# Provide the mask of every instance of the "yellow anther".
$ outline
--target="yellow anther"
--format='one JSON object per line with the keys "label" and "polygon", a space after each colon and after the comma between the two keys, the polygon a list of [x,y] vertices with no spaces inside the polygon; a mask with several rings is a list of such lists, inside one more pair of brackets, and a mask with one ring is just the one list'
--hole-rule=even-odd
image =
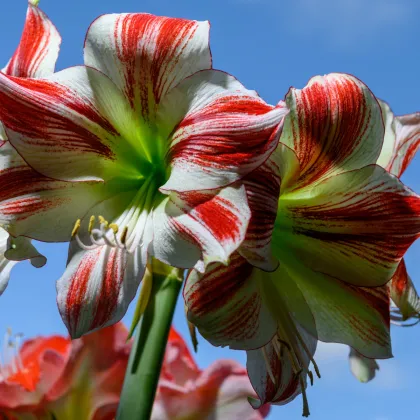
{"label": "yellow anther", "polygon": [[73,228],[72,232],[71,237],[74,237],[77,233],[80,228],[81,224],[81,219],[77,219]]}
{"label": "yellow anther", "polygon": [[93,214],[90,218],[89,222],[88,229],[89,234],[91,234],[93,228],[95,223],[95,217]]}
{"label": "yellow anther", "polygon": [[121,235],[121,240],[120,238],[122,245],[123,243],[124,245],[127,238],[128,228],[129,227],[125,226]]}
{"label": "yellow anther", "polygon": [[103,216],[99,215],[98,218],[99,222],[101,225],[104,224],[106,228],[107,227],[108,227],[109,224]]}
{"label": "yellow anther", "polygon": [[117,234],[119,229],[117,224],[113,223],[110,223],[108,227],[115,233],[113,234]]}

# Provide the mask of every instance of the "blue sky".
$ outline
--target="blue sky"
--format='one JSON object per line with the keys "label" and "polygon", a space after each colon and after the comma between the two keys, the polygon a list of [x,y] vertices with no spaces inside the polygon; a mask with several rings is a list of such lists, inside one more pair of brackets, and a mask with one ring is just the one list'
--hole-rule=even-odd
{"label": "blue sky", "polygon": [[[290,86],[303,88],[311,76],[333,72],[351,73],[363,80],[377,96],[389,102],[396,115],[419,111],[420,85],[418,75],[420,64],[420,57],[414,42],[420,37],[418,22],[420,3],[416,0],[296,0],[292,2],[268,0],[214,0],[210,1],[174,0],[73,0],[69,1],[41,0],[41,7],[55,23],[64,38],[58,64],[58,69],[82,63],[82,50],[85,33],[91,21],[101,14],[113,12],[143,12],[202,20],[211,20],[211,45],[215,67],[233,74],[250,89],[256,89],[267,102],[276,103],[283,98]],[[322,376],[308,392],[312,420],[395,420],[405,417],[413,418],[418,408],[418,381],[420,369],[417,359],[420,338],[419,327],[411,329],[393,329],[394,359],[380,362],[381,369],[372,383],[364,385],[358,383],[348,371],[347,348],[337,345],[320,345],[316,358],[320,366]],[[15,266],[9,287],[0,299],[0,333],[10,327],[28,337],[40,334],[65,333],[55,302],[55,281],[64,269],[67,252],[65,244],[51,245],[41,244],[39,248],[49,259],[47,266],[38,270],[25,263]],[[19,40],[27,5],[24,0],[2,1],[2,24],[0,28],[0,67],[8,61]],[[245,354],[224,349],[214,349],[201,338],[197,361],[203,368],[218,358],[233,358],[245,363]],[[301,418],[301,400],[299,398],[285,407],[274,407],[270,419],[285,419],[292,420]],[[415,191],[420,192],[420,156],[417,156],[402,180]],[[416,283],[420,273],[415,260],[420,254],[419,241],[408,252],[406,262],[412,278]],[[175,318],[175,325],[187,337],[187,331],[183,313],[183,306],[180,301]],[[125,319],[129,322],[133,311],[132,307]]]}

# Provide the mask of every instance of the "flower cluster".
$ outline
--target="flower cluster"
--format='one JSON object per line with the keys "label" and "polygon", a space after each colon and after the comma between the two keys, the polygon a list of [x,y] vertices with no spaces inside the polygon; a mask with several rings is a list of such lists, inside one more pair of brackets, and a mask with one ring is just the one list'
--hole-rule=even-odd
{"label": "flower cluster", "polygon": [[[374,359],[391,358],[390,319],[396,322],[418,317],[420,302],[405,268],[403,255],[420,234],[420,197],[399,180],[420,145],[420,114],[395,117],[386,103],[379,101],[362,81],[351,75],[337,73],[313,77],[303,89],[292,88],[277,105],[270,105],[227,73],[212,68],[208,23],[143,14],[113,14],[100,16],[89,26],[84,47],[84,65],[53,72],[61,40],[56,28],[37,5],[30,3],[22,40],[7,66],[0,72],[0,184],[0,222],[2,226],[0,292],[5,289],[12,265],[27,258],[37,267],[46,262],[29,241],[70,242],[67,268],[57,283],[59,311],[72,339],[114,324],[122,318],[136,294],[151,259],[187,271],[183,295],[189,322],[212,344],[247,351],[247,372],[258,397],[250,400],[255,410],[268,403],[285,404],[302,393],[304,417],[310,414],[305,388],[320,374],[314,358],[317,340],[349,344],[355,373],[366,381],[375,373]],[[162,376],[174,378],[177,388],[162,381],[157,398],[168,418],[175,418],[166,396],[181,391],[189,377],[199,398],[202,381],[220,381],[215,371],[203,375],[186,354],[173,373],[169,364]],[[226,365],[220,370],[236,372],[236,366]],[[358,373],[365,358],[368,372]],[[175,345],[173,353],[185,351]],[[390,308],[390,297],[398,308]]]}
{"label": "flower cluster", "polygon": [[[7,420],[49,420],[53,418],[61,420],[112,420],[115,416],[128,360],[131,343],[126,341],[128,331],[121,322],[74,341],[61,336],[38,337],[27,341],[20,347],[20,335],[13,336],[7,331],[3,348],[4,363],[0,372],[0,415]],[[203,420],[207,419],[222,420],[226,419],[261,420],[269,413],[269,405],[254,412],[246,398],[255,396],[245,369],[232,360],[219,360],[203,371],[197,366],[181,336],[172,328],[169,337],[156,400],[153,409],[152,420],[175,420],[180,419]]]}

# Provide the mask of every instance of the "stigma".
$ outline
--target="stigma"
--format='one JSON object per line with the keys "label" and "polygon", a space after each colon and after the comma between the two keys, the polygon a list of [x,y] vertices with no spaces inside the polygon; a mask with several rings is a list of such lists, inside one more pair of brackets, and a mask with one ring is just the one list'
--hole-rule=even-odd
{"label": "stigma", "polygon": [[85,250],[92,250],[105,245],[125,250],[130,252],[126,244],[128,229],[127,225],[122,229],[115,223],[109,223],[104,217],[100,215],[96,218],[93,214],[89,219],[88,230],[90,244],[87,244],[83,242],[79,234],[81,226],[81,219],[77,219],[71,234],[72,239],[75,239],[80,247]]}

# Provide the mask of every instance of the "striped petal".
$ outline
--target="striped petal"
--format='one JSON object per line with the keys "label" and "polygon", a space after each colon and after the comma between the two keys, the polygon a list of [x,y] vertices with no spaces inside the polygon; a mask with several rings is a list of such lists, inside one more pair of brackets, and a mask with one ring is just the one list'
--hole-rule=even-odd
{"label": "striped petal", "polygon": [[104,246],[88,251],[77,248],[77,244],[73,244],[70,250],[70,258],[65,272],[57,283],[57,300],[60,313],[72,338],[77,338],[87,333],[116,323],[123,317],[130,303],[134,299],[139,284],[145,271],[146,257],[139,249],[133,254],[128,254],[125,250]]}
{"label": "striped petal", "polygon": [[380,100],[381,107],[386,129],[383,148],[377,163],[391,173],[400,178],[420,147],[420,112],[411,114],[395,117],[388,104]]}
{"label": "striped petal", "polygon": [[130,173],[137,174],[145,160],[134,143],[137,139],[137,121],[128,103],[113,82],[96,70],[80,66],[67,69],[41,80],[17,78],[0,74],[0,118],[6,127],[6,133],[10,141],[23,157],[27,163],[43,175],[62,180],[78,181],[91,180],[106,180],[113,177],[121,176],[130,177]]}
{"label": "striped petal", "polygon": [[[287,349],[284,348],[278,352],[278,346],[274,342],[275,338],[271,342],[261,348],[247,351],[247,368],[250,381],[259,398],[259,401],[251,400],[251,403],[254,408],[258,408],[267,403],[279,405],[284,405],[295,399],[302,391],[302,384],[306,389],[306,380],[302,377],[302,383],[299,378],[300,373],[295,371],[288,355]],[[296,325],[312,357],[316,349],[317,340],[308,334],[297,324]],[[306,357],[306,363],[304,367],[307,371],[310,363],[309,357]],[[305,395],[304,404],[304,415],[309,413],[305,413],[305,408],[308,408]],[[304,353],[302,346],[300,351]]]}
{"label": "striped petal", "polygon": [[243,181],[246,189],[248,202],[251,212],[251,217],[245,239],[239,250],[240,254],[248,260],[252,265],[260,268],[266,271],[272,271],[277,267],[278,263],[276,259],[271,256],[271,239],[275,221],[277,214],[278,200],[280,192],[281,168],[282,163],[279,159],[278,147],[265,163],[245,177]]}
{"label": "striped petal", "polygon": [[196,325],[202,335],[215,346],[227,346],[234,349],[254,349],[262,346],[271,340],[276,331],[276,323],[264,303],[259,290],[259,284],[253,276],[253,267],[237,253],[232,256],[230,263],[227,267],[221,264],[211,264],[204,275],[193,270],[188,277],[184,289],[184,297],[189,321]]}
{"label": "striped petal", "polygon": [[278,259],[287,261],[291,252],[313,270],[327,274],[349,283],[364,286],[379,286],[390,280],[404,254],[413,241],[420,235],[420,197],[409,190],[397,179],[378,166],[372,165],[362,169],[344,173],[327,179],[315,186],[309,186],[291,194],[281,195],[279,203],[279,211],[273,236],[273,252]]}
{"label": "striped petal", "polygon": [[16,265],[18,261],[11,261],[7,259],[4,255],[8,248],[8,242],[9,234],[5,230],[0,228],[0,296],[4,292],[7,286],[10,279],[10,275],[12,268]]}
{"label": "striped petal", "polygon": [[[299,289],[314,318],[317,336],[321,341],[347,344],[365,356],[372,358],[387,358],[392,357],[389,330],[390,319],[389,308],[389,296],[387,286],[375,287],[359,287],[348,284],[328,275],[314,271],[304,265],[305,259],[295,259],[291,255],[287,263],[279,265],[279,269],[272,275],[277,274],[276,286],[281,293],[287,283],[295,283]],[[290,304],[297,322],[309,332],[313,330],[312,322],[300,308]]]}
{"label": "striped petal", "polygon": [[233,183],[264,163],[277,145],[281,132],[278,128],[288,111],[282,102],[275,108],[266,104],[254,91],[249,91],[233,77],[220,71],[209,70],[197,73],[184,81],[164,98],[159,108],[159,126],[162,130],[162,137],[169,138],[170,143],[169,158],[172,169],[170,178],[160,190],[165,191],[183,191],[219,188]]}
{"label": "striped petal", "polygon": [[76,219],[82,217],[87,210],[98,200],[103,199],[104,191],[101,183],[91,182],[85,182],[73,183],[54,180],[41,175],[26,164],[10,143],[5,143],[0,149],[0,221],[3,227],[11,234],[17,237],[22,235],[45,241],[66,241],[70,240],[70,234]]}
{"label": "striped petal", "polygon": [[61,42],[61,38],[56,28],[45,14],[37,7],[29,2],[27,12],[25,24],[19,45],[8,64],[2,71],[7,75],[26,78],[40,78],[53,74]]}
{"label": "striped petal", "polygon": [[404,260],[402,260],[399,265],[389,285],[391,298],[397,307],[397,310],[391,313],[391,319],[398,321],[404,321],[413,317],[418,318],[420,313],[420,298],[409,275],[408,274]]}
{"label": "striped petal", "polygon": [[282,137],[280,141],[290,148],[295,151],[300,164],[300,175],[293,185],[293,189],[306,186],[337,174],[366,166],[375,163],[381,151],[384,134],[384,129],[380,106],[371,91],[359,80],[349,75],[343,74],[330,74],[323,77],[319,76],[312,78],[303,90],[291,89],[286,97],[286,103],[291,112],[286,119]]}
{"label": "striped petal", "polygon": [[376,370],[379,370],[379,366],[375,359],[365,357],[359,353],[355,350],[351,348],[350,350],[349,359],[350,369],[352,373],[360,382],[365,383],[369,382],[374,378],[376,374]]}
{"label": "striped petal", "polygon": [[149,14],[108,14],[100,17],[94,21],[90,27],[85,41],[84,60],[86,65],[97,69],[109,76],[124,93],[137,115],[142,115],[144,120],[150,122],[154,120],[156,107],[167,92],[185,78],[200,70],[211,68],[211,56],[209,46],[209,23],[193,21],[183,19],[154,16]]}
{"label": "striped petal", "polygon": [[154,228],[153,255],[158,259],[168,264],[189,269],[195,265],[197,269],[201,270],[209,263],[218,261],[227,264],[229,257],[240,245],[244,239],[250,216],[244,187],[234,185],[220,190],[207,191],[197,191],[181,193],[173,193],[154,210]]}

